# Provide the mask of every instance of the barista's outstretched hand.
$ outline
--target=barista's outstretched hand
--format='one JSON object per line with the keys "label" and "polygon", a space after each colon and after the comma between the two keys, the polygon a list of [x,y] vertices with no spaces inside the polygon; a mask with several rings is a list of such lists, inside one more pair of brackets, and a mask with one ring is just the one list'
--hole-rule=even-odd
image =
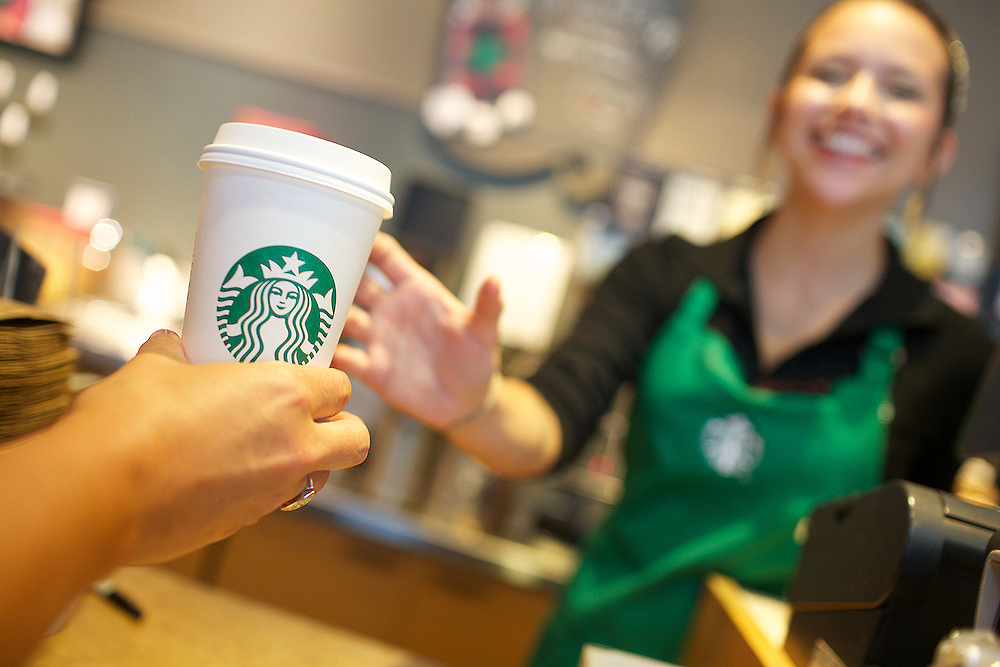
{"label": "barista's outstretched hand", "polygon": [[488,279],[481,287],[474,310],[470,310],[431,274],[422,267],[388,234],[378,233],[369,262],[384,274],[388,284],[365,274],[345,326],[345,337],[358,342],[360,348],[341,343],[332,364],[364,383],[393,406],[435,428],[445,427],[475,410],[489,391],[491,379],[499,366],[498,321],[502,307],[499,284],[495,278]]}

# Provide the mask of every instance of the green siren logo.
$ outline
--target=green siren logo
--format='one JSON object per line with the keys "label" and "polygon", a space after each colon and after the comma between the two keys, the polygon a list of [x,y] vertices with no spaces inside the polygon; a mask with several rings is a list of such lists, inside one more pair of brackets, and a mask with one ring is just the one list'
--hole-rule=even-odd
{"label": "green siren logo", "polygon": [[300,364],[308,364],[326,339],[331,327],[336,301],[336,288],[330,271],[319,259],[304,250],[285,246],[271,246],[258,249],[242,257],[230,270],[222,284],[217,303],[217,322],[222,340],[235,359],[241,362],[276,360]]}

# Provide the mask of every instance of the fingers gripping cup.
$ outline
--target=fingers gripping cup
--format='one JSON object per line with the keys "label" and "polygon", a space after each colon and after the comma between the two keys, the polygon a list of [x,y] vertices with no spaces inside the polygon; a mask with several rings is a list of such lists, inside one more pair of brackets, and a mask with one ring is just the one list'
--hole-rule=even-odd
{"label": "fingers gripping cup", "polygon": [[394,200],[389,190],[391,173],[383,164],[358,152],[312,136],[273,127],[244,123],[226,123],[220,127],[213,142],[204,148],[198,164],[205,172],[199,224],[196,236],[182,335],[188,357],[193,363],[275,360],[322,366],[330,364],[382,219],[391,217]]}

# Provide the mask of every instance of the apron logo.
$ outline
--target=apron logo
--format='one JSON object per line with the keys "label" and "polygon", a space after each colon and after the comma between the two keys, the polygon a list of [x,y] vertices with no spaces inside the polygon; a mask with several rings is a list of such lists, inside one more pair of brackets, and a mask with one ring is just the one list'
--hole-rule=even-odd
{"label": "apron logo", "polygon": [[326,265],[313,255],[303,250],[286,246],[270,246],[255,250],[242,257],[230,270],[223,282],[217,299],[217,323],[221,338],[233,357],[240,362],[274,360],[304,364],[313,358],[326,339],[331,327],[336,301],[336,290],[332,275]]}
{"label": "apron logo", "polygon": [[702,428],[700,434],[700,448],[707,463],[720,476],[730,478],[747,478],[761,461],[765,443],[746,415],[737,413],[722,417],[709,419]]}

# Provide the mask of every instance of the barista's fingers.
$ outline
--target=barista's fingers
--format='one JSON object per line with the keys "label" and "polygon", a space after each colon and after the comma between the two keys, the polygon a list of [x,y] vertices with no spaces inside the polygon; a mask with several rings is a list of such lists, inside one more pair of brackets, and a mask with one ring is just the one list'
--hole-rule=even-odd
{"label": "barista's fingers", "polygon": [[182,342],[179,336],[175,332],[165,329],[161,329],[154,332],[139,349],[137,354],[159,354],[175,360],[187,363]]}
{"label": "barista's fingers", "polygon": [[363,344],[369,343],[371,332],[371,316],[365,311],[358,307],[352,306],[348,312],[343,332],[344,337],[350,338]]}
{"label": "barista's fingers", "polygon": [[367,272],[361,276],[362,278],[355,296],[355,304],[368,310],[373,309],[386,294],[386,290],[374,279]]}
{"label": "barista's fingers", "polygon": [[371,262],[380,269],[393,284],[398,285],[415,276],[424,273],[428,273],[417,261],[410,256],[397,240],[388,234],[380,232],[376,237],[370,257]]}
{"label": "barista's fingers", "polygon": [[469,331],[479,341],[488,345],[495,345],[498,337],[498,324],[503,307],[503,303],[500,292],[500,281],[494,276],[490,276],[484,281],[479,290],[474,310],[469,320]]}
{"label": "barista's fingers", "polygon": [[332,360],[331,367],[342,371],[350,376],[367,383],[370,382],[368,378],[371,365],[369,356],[365,350],[343,343],[337,345],[334,356]]}

